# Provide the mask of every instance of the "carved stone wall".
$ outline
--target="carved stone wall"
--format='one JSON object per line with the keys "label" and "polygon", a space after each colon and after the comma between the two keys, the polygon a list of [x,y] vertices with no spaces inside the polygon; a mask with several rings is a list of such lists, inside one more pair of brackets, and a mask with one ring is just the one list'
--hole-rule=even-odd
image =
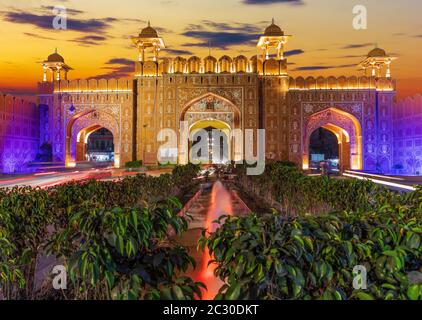
{"label": "carved stone wall", "polygon": [[[388,172],[392,169],[392,108],[395,91],[395,82],[388,79],[377,79],[364,77],[314,78],[289,78],[285,76],[263,76],[256,73],[164,73],[157,77],[136,76],[135,81],[125,79],[60,81],[54,83],[52,87],[45,88],[40,98],[41,103],[49,106],[48,113],[48,133],[44,136],[52,141],[55,160],[64,162],[71,153],[69,141],[85,126],[92,125],[93,121],[73,127],[77,118],[93,112],[103,115],[110,115],[115,120],[116,128],[112,128],[120,141],[116,143],[121,155],[121,164],[134,159],[143,160],[149,163],[156,163],[159,144],[156,136],[160,130],[169,128],[180,134],[180,121],[187,120],[190,124],[203,119],[214,119],[224,121],[233,128],[250,129],[256,130],[262,128],[266,130],[266,155],[269,159],[290,160],[302,165],[307,148],[307,141],[310,119],[314,114],[333,108],[350,115],[358,121],[362,131],[362,165],[365,170]],[[343,130],[354,131],[344,123]],[[102,126],[111,125],[102,122]]]}
{"label": "carved stone wall", "polygon": [[[49,123],[50,137],[53,148],[54,161],[70,162],[75,160],[75,138],[80,131],[96,123],[112,131],[116,142],[115,147],[120,153],[120,165],[132,160],[133,144],[133,102],[132,81],[127,79],[109,80],[103,79],[99,80],[80,80],[55,82],[53,91],[48,95],[40,97],[45,104],[49,104]],[[98,119],[91,118],[96,114]],[[76,120],[79,120],[76,127]]]}
{"label": "carved stone wall", "polygon": [[262,87],[261,91],[262,93],[262,105],[263,127],[266,131],[266,157],[269,159],[288,160],[289,156],[288,144],[289,138],[288,130],[289,126],[288,122],[289,118],[287,101],[288,83],[288,77],[272,76],[274,77],[265,77],[261,79]]}
{"label": "carved stone wall", "polygon": [[393,165],[395,174],[399,174],[422,175],[422,94],[418,94],[416,95],[397,102],[395,105],[393,117],[394,139],[394,158]]}
{"label": "carved stone wall", "polygon": [[[258,116],[259,112],[258,105],[258,79],[257,75],[239,74],[216,75],[196,74],[164,74],[163,77],[157,78],[140,77],[137,81],[138,85],[138,132],[137,158],[142,160],[144,156],[150,159],[156,159],[159,145],[155,141],[159,130],[163,128],[169,128],[180,134],[180,121],[187,120],[191,124],[206,117],[212,119],[221,120],[242,129],[257,129],[259,124]],[[222,110],[206,110],[201,114],[201,108],[206,107],[207,99],[215,99],[214,107]]]}
{"label": "carved stone wall", "polygon": [[304,132],[310,117],[313,114],[329,108],[336,108],[349,114],[358,120],[362,129],[362,136],[363,152],[362,157],[364,170],[389,172],[391,169],[392,158],[391,143],[391,114],[394,92],[379,92],[375,90],[305,90],[301,91],[291,90],[288,95],[288,108],[290,111],[290,160],[302,165],[303,156],[307,147],[303,143]]}
{"label": "carved stone wall", "polygon": [[40,117],[35,99],[30,99],[9,95],[5,95],[0,92],[0,173],[15,173],[24,172],[28,163],[35,160],[38,150],[40,139]]}

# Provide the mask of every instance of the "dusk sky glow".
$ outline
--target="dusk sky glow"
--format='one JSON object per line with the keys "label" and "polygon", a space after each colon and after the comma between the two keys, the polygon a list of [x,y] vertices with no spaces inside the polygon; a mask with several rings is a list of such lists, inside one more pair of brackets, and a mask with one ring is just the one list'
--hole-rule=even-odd
{"label": "dusk sky glow", "polygon": [[[373,0],[346,1],[342,0],[295,1],[219,0],[173,0],[151,1],[141,0],[97,1],[70,0],[66,1],[0,0],[0,92],[32,93],[36,91],[36,83],[42,79],[42,68],[37,62],[42,61],[57,48],[74,70],[69,75],[70,79],[83,78],[102,75],[122,77],[131,75],[133,62],[137,57],[137,49],[131,46],[130,36],[135,35],[150,21],[164,39],[168,49],[161,56],[207,56],[211,41],[211,53],[218,58],[225,54],[233,57],[242,54],[249,57],[258,53],[256,46],[258,39],[273,17],[286,33],[294,36],[286,47],[290,76],[323,76],[358,75],[357,65],[376,44],[399,59],[393,63],[392,74],[398,81],[398,96],[403,97],[422,92],[422,60],[420,56],[422,45],[422,24],[420,20],[422,2],[417,0],[394,1],[390,0],[377,1]],[[53,17],[51,8],[56,5],[64,5],[68,11],[68,30],[54,30],[51,25]],[[360,3],[368,8],[368,30],[356,30],[352,28],[353,7]]]}

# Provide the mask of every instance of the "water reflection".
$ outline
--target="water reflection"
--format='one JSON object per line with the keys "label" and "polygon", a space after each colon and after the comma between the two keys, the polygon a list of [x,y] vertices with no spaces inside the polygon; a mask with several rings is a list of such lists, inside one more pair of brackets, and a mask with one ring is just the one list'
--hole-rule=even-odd
{"label": "water reflection", "polygon": [[[209,207],[204,228],[208,230],[208,232],[212,233],[216,231],[219,225],[214,222],[222,216],[233,215],[232,199],[230,194],[219,180],[214,185],[212,190]],[[202,282],[206,285],[208,290],[203,293],[203,300],[213,300],[224,283],[218,278],[214,274],[216,266],[214,264],[208,265],[212,258],[206,248],[202,258],[202,263],[198,277],[196,280]]]}

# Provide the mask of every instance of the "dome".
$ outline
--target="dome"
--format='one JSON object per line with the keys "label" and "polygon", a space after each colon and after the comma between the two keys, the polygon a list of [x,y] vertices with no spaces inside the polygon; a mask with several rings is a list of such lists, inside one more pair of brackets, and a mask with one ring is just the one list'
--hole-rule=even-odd
{"label": "dome", "polygon": [[150,26],[150,24],[148,21],[148,26],[142,30],[139,36],[142,38],[158,38],[158,34],[156,30]]}
{"label": "dome", "polygon": [[269,27],[268,26],[265,30],[264,36],[275,37],[280,36],[284,36],[284,32],[282,31],[280,27],[274,24],[274,19],[272,23]]}
{"label": "dome", "polygon": [[56,52],[48,56],[47,61],[48,62],[55,62],[64,63],[64,59],[61,55],[57,53],[57,49]]}
{"label": "dome", "polygon": [[371,57],[387,57],[386,51],[380,48],[375,48],[369,52],[368,55],[369,59]]}

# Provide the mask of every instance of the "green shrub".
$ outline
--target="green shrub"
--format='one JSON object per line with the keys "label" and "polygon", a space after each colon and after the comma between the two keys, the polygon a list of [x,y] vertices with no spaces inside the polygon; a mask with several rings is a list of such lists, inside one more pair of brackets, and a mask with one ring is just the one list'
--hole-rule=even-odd
{"label": "green shrub", "polygon": [[142,161],[129,161],[131,162],[126,162],[125,167],[125,168],[130,169],[141,168],[143,164]]}
{"label": "green shrub", "polygon": [[246,171],[246,167],[240,166],[238,170],[238,182],[244,191],[254,197],[261,199],[265,199],[269,207],[274,206],[285,214],[293,216],[309,213],[316,214],[325,213],[331,211],[335,211],[365,209],[368,210],[377,205],[381,205],[386,201],[392,202],[396,201],[400,201],[400,195],[384,188],[368,180],[364,181],[353,179],[333,179],[323,176],[313,177],[307,176],[293,166],[288,166],[284,163],[275,162],[267,165],[265,174],[257,176],[247,176]]}
{"label": "green shrub", "polygon": [[[413,193],[403,194],[392,192],[369,181],[330,179],[326,177],[308,177],[294,167],[279,163],[269,163],[264,174],[260,176],[246,176],[246,167],[239,167],[238,183],[251,195],[279,205],[280,211],[261,215],[253,214],[243,217],[222,217],[219,222],[225,221],[216,232],[208,236],[205,230],[199,243],[202,249],[208,248],[217,266],[216,273],[226,284],[220,289],[219,299],[361,299],[422,299],[422,284],[409,282],[409,273],[422,277],[422,187]],[[353,288],[353,269],[358,265],[366,266],[368,273],[368,291],[358,291]]]}
{"label": "green shrub", "polygon": [[197,174],[191,165],[187,167],[179,167],[174,176],[168,174],[157,177],[149,177],[145,175],[140,175],[129,177],[117,182],[109,181],[104,182],[92,180],[86,183],[70,183],[54,187],[47,190],[35,189],[27,187],[0,191],[0,287],[8,299],[35,299],[34,282],[38,255],[43,253],[45,246],[51,235],[48,231],[48,227],[52,227],[56,230],[68,229],[70,217],[81,212],[86,213],[99,210],[110,210],[115,207],[126,208],[141,208],[166,199],[173,196],[181,196],[181,185],[185,187],[195,187],[193,183],[182,185]]}
{"label": "green shrub", "polygon": [[[386,205],[382,211],[335,212],[319,216],[307,216],[288,218],[276,213],[259,216],[255,214],[243,217],[228,217],[224,224],[207,239],[205,231],[200,241],[202,248],[208,247],[217,264],[216,275],[226,283],[220,290],[219,299],[324,299],[328,300],[365,299],[422,299],[422,284],[411,284],[407,275],[412,271],[422,276],[421,244],[422,234],[421,209]],[[353,290],[353,268],[358,265],[366,266],[368,273],[368,291]]]}
{"label": "green shrub", "polygon": [[177,245],[171,241],[168,235],[169,226],[173,229],[175,234],[180,235],[188,229],[188,220],[176,214],[182,207],[178,199],[169,199],[150,207],[140,208],[88,209],[71,214],[69,225],[65,230],[54,237],[49,246],[54,254],[64,258],[68,263],[68,267],[74,290],[65,294],[75,299],[191,299],[201,296],[202,283],[195,283],[189,278],[177,276],[182,272],[186,272],[190,266],[194,267],[195,263],[185,248]]}

